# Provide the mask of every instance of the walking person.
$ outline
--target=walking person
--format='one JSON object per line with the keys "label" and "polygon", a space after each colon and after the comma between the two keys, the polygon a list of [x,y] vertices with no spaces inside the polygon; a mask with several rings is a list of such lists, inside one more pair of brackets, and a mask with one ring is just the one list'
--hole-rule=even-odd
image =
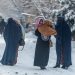
{"label": "walking person", "polygon": [[17,62],[18,49],[19,45],[19,40],[21,39],[22,35],[21,27],[20,26],[13,18],[10,18],[9,17],[8,22],[5,28],[4,34],[4,38],[6,45],[5,49],[1,62],[1,64],[6,65],[11,65],[12,66],[16,64]]}
{"label": "walking person", "polygon": [[68,69],[69,66],[72,65],[71,56],[71,31],[69,27],[64,18],[65,17],[58,17],[57,19],[57,23],[55,27],[56,31],[57,31],[56,40],[56,49],[57,61],[55,66],[53,67],[55,68],[59,68],[61,64],[63,69]]}
{"label": "walking person", "polygon": [[[46,21],[44,22],[44,20],[42,19],[39,20],[39,25],[38,28],[36,27],[37,29],[35,30],[35,34],[38,38],[37,38],[36,49],[35,50],[34,66],[37,66],[40,67],[40,69],[44,70],[43,69],[46,69],[46,67],[48,63],[48,60],[49,60],[49,51],[50,51],[50,46],[49,43],[50,43],[50,36],[44,36],[45,35],[41,33],[39,27],[41,27],[42,24],[44,26],[44,24],[47,26],[48,25],[48,28],[50,24],[49,21]],[[44,24],[43,23],[44,23]]]}

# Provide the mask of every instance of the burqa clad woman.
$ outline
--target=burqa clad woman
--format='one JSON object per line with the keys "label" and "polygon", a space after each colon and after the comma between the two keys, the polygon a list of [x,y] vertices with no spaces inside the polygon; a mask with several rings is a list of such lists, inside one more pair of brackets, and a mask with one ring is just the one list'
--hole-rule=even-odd
{"label": "burqa clad woman", "polygon": [[12,66],[16,64],[17,62],[18,49],[19,45],[19,41],[22,36],[22,33],[20,25],[14,20],[12,19],[14,18],[9,18],[8,21],[8,23],[5,28],[4,35],[4,39],[6,43],[5,51],[4,52],[1,62],[3,65],[11,65]]}
{"label": "burqa clad woman", "polygon": [[[35,35],[38,37],[37,40],[35,52],[34,65],[35,66],[36,66],[40,67],[40,69],[46,69],[46,67],[48,63],[49,57],[50,43],[50,36],[44,36],[40,33],[38,27],[35,31]],[[40,24],[44,23],[43,22],[42,18],[39,22],[39,24]],[[46,21],[45,20],[45,22],[46,22]],[[49,22],[49,21],[48,20],[48,22]],[[39,25],[39,26],[40,26],[41,25]],[[49,25],[48,26],[49,28]]]}
{"label": "burqa clad woman", "polygon": [[56,41],[56,49],[57,59],[56,66],[55,64],[54,68],[60,67],[61,63],[62,65],[63,70],[64,69],[68,69],[69,66],[72,65],[71,58],[71,31],[69,27],[64,18],[65,17],[58,17],[57,23],[55,27],[57,32]]}

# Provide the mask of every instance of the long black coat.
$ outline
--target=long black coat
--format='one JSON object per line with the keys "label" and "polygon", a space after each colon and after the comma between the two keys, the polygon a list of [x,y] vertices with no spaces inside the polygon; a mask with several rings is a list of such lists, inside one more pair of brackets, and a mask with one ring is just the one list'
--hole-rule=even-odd
{"label": "long black coat", "polygon": [[[60,16],[55,27],[57,32],[56,41],[56,47],[57,59],[57,63],[56,64],[58,65],[62,63],[62,64],[66,66],[70,66],[72,64],[71,59],[71,31],[68,25],[65,21],[64,18],[61,17],[60,19]],[[61,60],[62,60],[62,61],[61,62]]]}
{"label": "long black coat", "polygon": [[3,65],[12,65],[16,64],[17,60],[17,54],[19,45],[19,41],[22,36],[22,33],[20,25],[19,25],[14,21],[10,21],[12,22],[8,22],[8,24],[6,26],[4,33],[4,39],[6,43],[5,51],[4,52],[1,62]]}
{"label": "long black coat", "polygon": [[47,66],[49,57],[49,40],[47,41],[43,41],[41,37],[41,33],[37,30],[36,29],[35,34],[38,38],[37,39],[37,40],[35,52],[34,65],[35,66],[41,66],[39,67],[43,66]]}

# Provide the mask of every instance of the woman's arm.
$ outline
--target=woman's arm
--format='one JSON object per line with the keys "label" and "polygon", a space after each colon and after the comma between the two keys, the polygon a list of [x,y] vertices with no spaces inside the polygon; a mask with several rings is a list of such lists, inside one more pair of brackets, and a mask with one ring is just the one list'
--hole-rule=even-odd
{"label": "woman's arm", "polygon": [[35,31],[35,35],[37,36],[41,36],[41,34],[38,30],[37,28]]}

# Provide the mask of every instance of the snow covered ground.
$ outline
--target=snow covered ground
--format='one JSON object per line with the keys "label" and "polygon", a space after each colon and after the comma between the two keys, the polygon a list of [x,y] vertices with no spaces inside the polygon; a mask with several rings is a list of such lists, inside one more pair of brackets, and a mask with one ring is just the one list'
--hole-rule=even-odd
{"label": "snow covered ground", "polygon": [[[20,51],[19,52],[18,57],[18,61],[16,65],[14,66],[5,66],[0,64],[0,75],[74,75],[75,73],[75,43],[74,45],[75,42],[72,42],[72,59],[73,65],[67,70],[66,70],[59,68],[56,69],[52,68],[55,64],[56,60],[55,44],[55,39],[56,38],[52,37],[53,45],[54,43],[53,47],[51,47],[50,51],[50,55],[49,62],[47,68],[47,70],[40,70],[40,68],[39,67],[35,67],[33,66],[34,58],[35,49],[36,41],[36,37],[37,36],[33,35],[34,34],[30,32],[26,34],[26,39],[25,37],[26,44],[23,51]],[[0,58],[1,60],[4,51],[5,45],[5,43],[3,37],[0,36]],[[20,47],[19,50],[21,50],[22,47]]]}

